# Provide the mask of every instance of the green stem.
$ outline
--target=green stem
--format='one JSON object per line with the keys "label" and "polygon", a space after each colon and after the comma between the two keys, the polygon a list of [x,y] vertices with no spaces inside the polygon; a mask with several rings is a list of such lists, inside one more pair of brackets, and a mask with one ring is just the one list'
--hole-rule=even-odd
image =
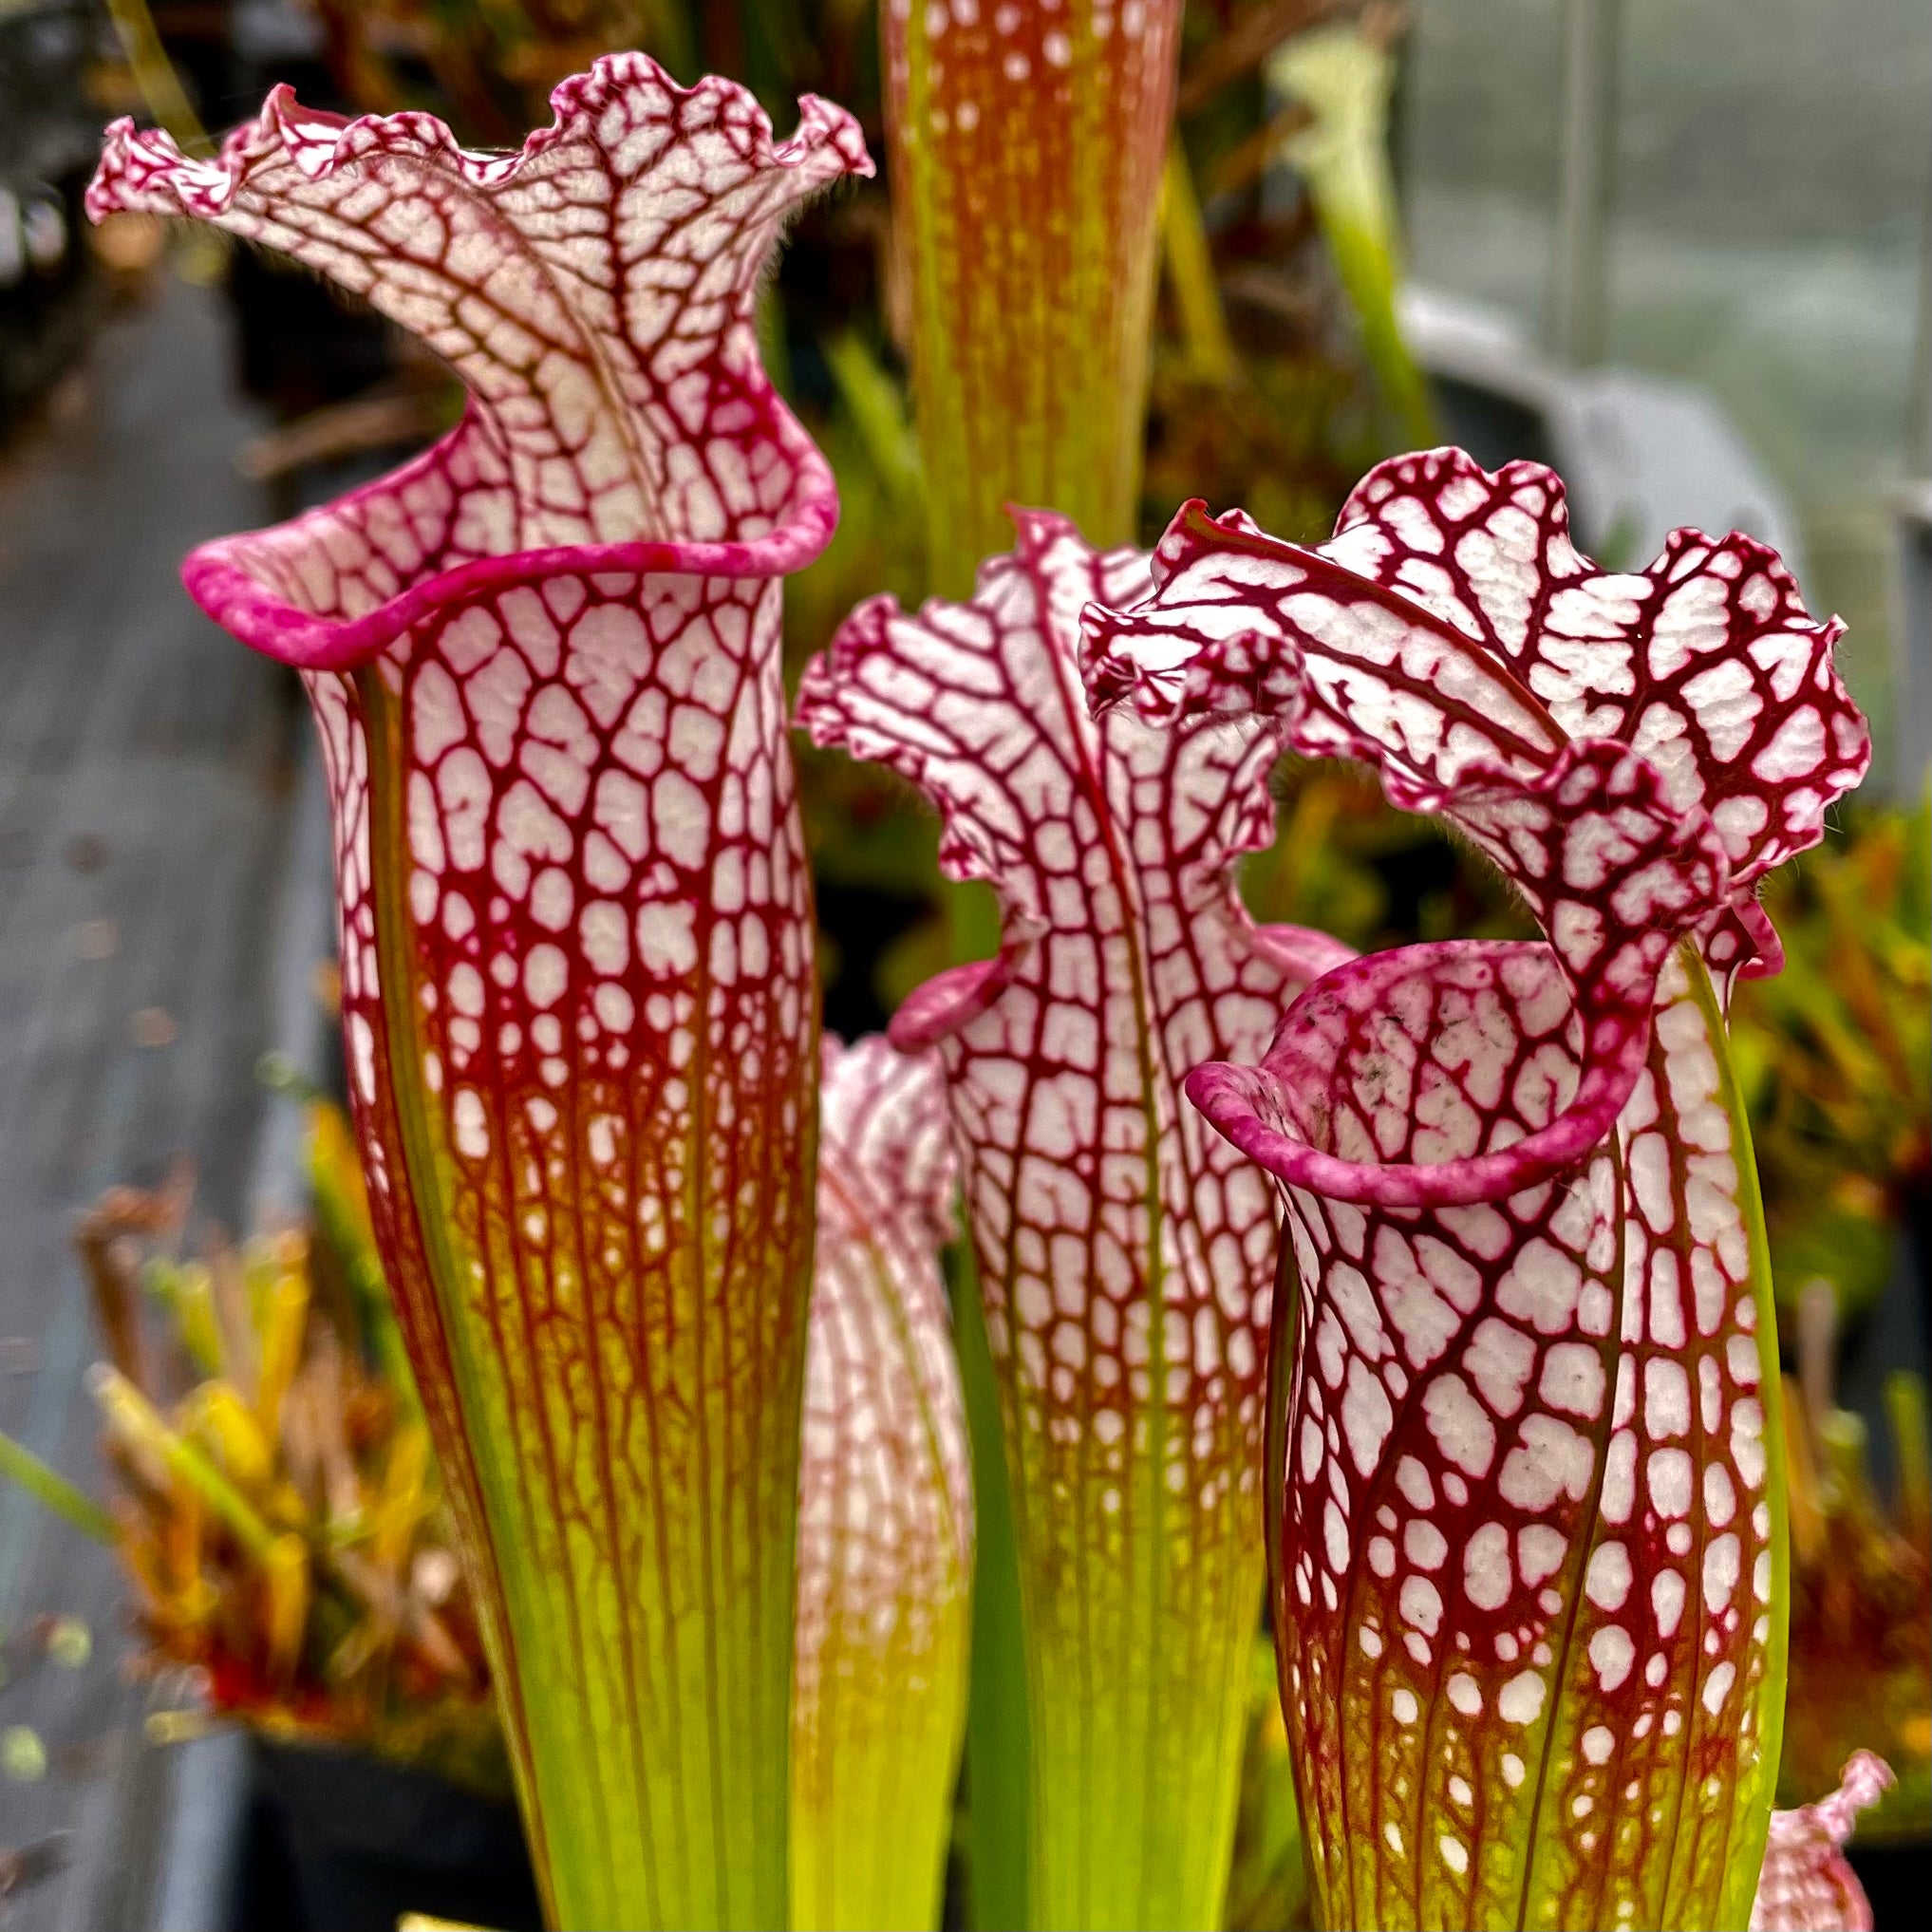
{"label": "green stem", "polygon": [[214,152],[214,145],[201,124],[174,68],[144,0],[108,0],[108,10],[133,78],[150,113],[185,154],[206,155]]}
{"label": "green stem", "polygon": [[1749,1796],[1738,1808],[1742,1827],[1734,1835],[1724,1888],[1725,1923],[1743,1924],[1749,1920],[1764,1851],[1782,1747],[1788,1674],[1790,1601],[1789,1490],[1776,1315],[1760,1184],[1747,1109],[1733,1063],[1725,1018],[1716,985],[1692,942],[1684,941],[1679,950],[1718,1067],[1718,1097],[1729,1118],[1755,1312],[1766,1467],[1764,1496],[1772,1517],[1769,1544],[1772,1568],[1766,1666],[1760,1688],[1759,1747]]}
{"label": "green stem", "polygon": [[164,1421],[144,1395],[124,1377],[106,1363],[97,1363],[88,1375],[88,1385],[111,1431],[133,1448],[147,1453],[196,1491],[214,1515],[228,1529],[253,1560],[267,1564],[278,1534],[209,1457]]}
{"label": "green stem", "polygon": [[855,330],[847,330],[823,345],[825,360],[863,447],[895,508],[916,516],[924,516],[924,486],[916,434],[907,418],[904,401],[895,383]]}
{"label": "green stem", "polygon": [[13,1480],[45,1507],[85,1534],[111,1547],[116,1542],[116,1527],[109,1513],[10,1435],[0,1430],[0,1476]]}
{"label": "green stem", "polygon": [[1030,1924],[1031,1751],[1023,1630],[1017,1550],[995,1377],[971,1247],[961,1242],[947,1251],[955,1339],[971,1445],[975,1507],[975,1547],[969,1697],[965,1754],[971,1824],[967,1922],[978,1932],[1020,1932]]}
{"label": "green stem", "polygon": [[1237,367],[1196,192],[1183,144],[1176,135],[1169,144],[1162,189],[1161,216],[1165,266],[1180,320],[1182,338],[1191,372],[1203,381],[1224,385],[1232,380]]}
{"label": "green stem", "polygon": [[1267,64],[1270,84],[1308,107],[1314,121],[1289,138],[1283,152],[1305,181],[1344,289],[1360,320],[1363,347],[1385,401],[1411,447],[1428,447],[1439,441],[1429,386],[1402,337],[1395,306],[1399,275],[1399,247],[1394,181],[1388,157],[1388,113],[1395,74],[1391,54],[1356,26],[1339,26],[1297,37],[1285,45]]}
{"label": "green stem", "polygon": [[1928,1448],[1927,1399],[1924,1379],[1917,1374],[1904,1369],[1891,1371],[1885,1381],[1883,1395],[1892,1435],[1898,1477],[1899,1510],[1909,1527],[1932,1519],[1932,1448]]}

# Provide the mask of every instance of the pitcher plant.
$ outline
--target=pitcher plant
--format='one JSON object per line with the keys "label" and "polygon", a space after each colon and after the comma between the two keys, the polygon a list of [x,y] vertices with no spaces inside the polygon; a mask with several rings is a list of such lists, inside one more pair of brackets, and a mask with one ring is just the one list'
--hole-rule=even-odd
{"label": "pitcher plant", "polygon": [[282,87],[206,161],[124,122],[112,129],[88,208],[183,214],[296,257],[418,336],[464,378],[469,406],[454,432],[398,472],[278,528],[206,545],[184,570],[191,594],[244,642],[302,671],[321,733],[334,813],[347,1061],[380,1244],[476,1584],[537,1868],[552,1914],[567,1924],[779,1924],[787,1916],[787,1757],[800,1409],[812,1257],[818,1048],[812,913],[778,670],[781,580],[825,545],[837,515],[832,475],[760,367],[752,306],[781,222],[801,197],[871,164],[851,117],[809,97],[783,144],[745,90],[715,78],[680,89],[647,57],[613,55],[555,90],[553,122],[511,155],[463,153],[441,122],[417,112],[347,122],[304,108]]}

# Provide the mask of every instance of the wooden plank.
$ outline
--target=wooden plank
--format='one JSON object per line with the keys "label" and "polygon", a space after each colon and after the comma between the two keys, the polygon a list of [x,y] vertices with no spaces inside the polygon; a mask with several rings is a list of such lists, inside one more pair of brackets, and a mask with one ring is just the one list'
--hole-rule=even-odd
{"label": "wooden plank", "polygon": [[[70,1218],[108,1183],[156,1178],[179,1149],[198,1159],[201,1209],[237,1226],[246,1211],[252,1154],[265,1109],[252,1068],[269,1035],[266,968],[287,829],[291,745],[300,718],[291,679],[222,636],[189,606],[175,572],[194,541],[264,518],[264,505],[233,467],[235,449],[260,424],[229,396],[227,322],[217,297],[170,280],[143,309],[112,322],[52,419],[0,460],[0,1424],[84,1484],[99,1484],[95,1421],[79,1379],[96,1348],[84,1288],[66,1247]],[[0,1694],[0,1724],[31,1723],[51,1754],[49,1776],[36,1784],[0,1783],[0,1845],[69,1831],[70,1866],[11,1905],[8,1932],[145,1923],[143,1843],[162,1831],[168,1770],[139,1743],[147,1695],[122,1682],[121,1586],[112,1561],[10,1491],[0,1494],[0,1630],[39,1610],[77,1612],[94,1628],[94,1660],[80,1672],[47,1668]],[[139,1044],[134,1016],[160,1012],[173,1022],[170,1044]]]}

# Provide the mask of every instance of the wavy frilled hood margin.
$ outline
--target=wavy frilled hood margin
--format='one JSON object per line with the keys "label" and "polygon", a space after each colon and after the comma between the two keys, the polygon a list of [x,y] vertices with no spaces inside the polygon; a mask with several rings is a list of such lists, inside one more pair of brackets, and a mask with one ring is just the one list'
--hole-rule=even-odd
{"label": "wavy frilled hood margin", "polygon": [[1375,1160],[1347,1160],[1304,1139],[1248,1070],[1202,1068],[1189,1091],[1213,1120],[1281,1178],[1365,1204],[1473,1202],[1558,1172],[1602,1140],[1635,1084],[1648,1041],[1653,987],[1676,940],[1690,934],[1718,975],[1776,971],[1782,954],[1754,894],[1764,873],[1821,837],[1828,807],[1865,776],[1869,737],[1831,662],[1842,624],[1813,622],[1776,553],[1749,537],[1679,531],[1646,572],[1601,572],[1572,548],[1561,481],[1540,464],[1514,462],[1491,477],[1457,449],[1398,458],[1373,470],[1343,506],[1335,539],[1312,550],[1268,537],[1240,511],[1213,520],[1197,501],[1183,507],[1156,551],[1156,594],[1139,609],[1087,611],[1083,665],[1097,704],[1130,700],[1151,721],[1201,714],[1257,718],[1283,750],[1369,763],[1397,808],[1443,817],[1482,850],[1518,891],[1552,946],[1582,1027],[1583,1070],[1566,1105],[1546,1125],[1497,1149],[1382,1150]]}
{"label": "wavy frilled hood margin", "polygon": [[763,109],[738,84],[711,76],[683,90],[645,55],[610,55],[553,91],[554,121],[514,154],[465,153],[440,119],[417,111],[351,120],[302,106],[285,85],[209,159],[183,158],[167,133],[114,122],[85,204],[92,218],[127,210],[198,219],[302,261],[418,337],[462,376],[470,398],[463,422],[436,446],[394,474],[275,530],[218,540],[194,553],[183,574],[202,608],[253,647],[305,668],[350,669],[453,600],[566,568],[761,578],[798,570],[825,546],[837,518],[831,470],[770,385],[757,356],[752,312],[758,280],[787,216],[798,203],[841,176],[872,173],[856,123],[844,110],[808,95],[793,138],[775,145]]}
{"label": "wavy frilled hood margin", "polygon": [[797,717],[817,742],[888,763],[919,787],[942,813],[941,864],[951,876],[991,881],[1003,902],[1003,947],[996,960],[956,967],[915,991],[895,1015],[891,1036],[902,1048],[932,1048],[943,1070],[1003,1407],[1024,1611],[1032,1735],[1036,1917],[1044,1925],[1212,1923],[1225,1880],[1260,1567],[1252,1529],[1277,1218],[1265,1181],[1180,1103],[1179,1073],[1210,1053],[1258,1053],[1283,1004],[1347,950],[1318,933],[1253,927],[1233,891],[1232,860],[1272,835],[1268,746],[1238,744],[1211,724],[1155,732],[1124,713],[1096,724],[1078,682],[1078,615],[1088,599],[1132,600],[1151,587],[1143,553],[1091,550],[1064,516],[1017,512],[1017,549],[984,564],[972,601],[903,611],[888,598],[861,605],[802,679]]}
{"label": "wavy frilled hood margin", "polygon": [[816,188],[870,165],[851,117],[812,99],[784,144],[745,90],[715,78],[680,89],[647,58],[618,55],[555,90],[555,122],[513,155],[467,154],[427,115],[337,121],[278,90],[212,161],[183,159],[165,136],[115,126],[87,205],[190,216],[297,257],[420,337],[462,375],[470,402],[455,432],[392,475],[280,527],[207,545],[185,568],[191,592],[244,642],[302,668],[322,734],[333,806],[348,1068],[372,1210],[483,1616],[536,1862],[556,1923],[658,1925],[785,1923],[794,1555],[817,1126],[814,934],[779,677],[780,575],[816,555],[836,518],[831,475],[760,368],[751,314],[758,280],[788,210]]}
{"label": "wavy frilled hood margin", "polygon": [[1242,741],[1372,764],[1394,803],[1442,817],[1486,853],[1519,890],[1548,943],[1462,942],[1401,948],[1338,966],[1289,1007],[1261,1065],[1199,1066],[1187,1091],[1213,1122],[1283,1182],[1298,1305],[1272,1367],[1267,1479],[1281,1686],[1325,1923],[1732,1924],[1747,1915],[1769,1815],[1784,1696],[1785,1530],[1774,1320],[1749,1130],[1724,1041],[1721,988],[1735,972],[1774,969],[1777,945],[1753,896],[1760,876],[1820,836],[1825,811],[1866,769],[1866,733],[1829,663],[1839,627],[1810,621],[1779,560],[1751,539],[1679,534],[1645,573],[1599,573],[1571,548],[1557,479],[1529,463],[1488,476],[1458,451],[1386,462],[1357,489],[1332,543],[1304,550],[1190,505],[1162,544],[1152,598],[1086,612],[1086,668],[1097,695],[1158,720],[1248,719]]}

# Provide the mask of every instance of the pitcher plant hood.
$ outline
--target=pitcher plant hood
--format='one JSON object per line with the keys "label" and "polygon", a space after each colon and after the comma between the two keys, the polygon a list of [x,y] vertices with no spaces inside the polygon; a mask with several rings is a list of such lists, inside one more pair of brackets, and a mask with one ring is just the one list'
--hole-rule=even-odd
{"label": "pitcher plant hood", "polygon": [[1257,1116],[1248,1083],[1205,1069],[1190,1087],[1199,1104],[1277,1174],[1360,1201],[1492,1199],[1501,1181],[1547,1178],[1600,1141],[1636,1081],[1648,1034],[1649,990],[1678,937],[1691,933],[1719,973],[1775,971],[1781,955],[1754,893],[1764,873],[1820,838],[1829,803],[1861,781],[1869,760],[1869,737],[1831,662],[1841,624],[1813,622],[1778,556],[1750,537],[1679,531],[1646,572],[1601,572],[1572,547],[1562,483],[1540,464],[1514,462],[1491,477],[1457,449],[1396,458],[1373,470],[1344,504],[1333,540],[1312,550],[1268,537],[1240,511],[1214,520],[1198,502],[1183,506],[1156,552],[1157,594],[1139,610],[1088,611],[1084,663],[1097,703],[1131,700],[1143,716],[1258,715],[1284,749],[1369,763],[1397,807],[1444,817],[1493,861],[1544,927],[1585,1027],[1583,1078],[1548,1127],[1499,1149],[1352,1164],[1305,1146]]}

